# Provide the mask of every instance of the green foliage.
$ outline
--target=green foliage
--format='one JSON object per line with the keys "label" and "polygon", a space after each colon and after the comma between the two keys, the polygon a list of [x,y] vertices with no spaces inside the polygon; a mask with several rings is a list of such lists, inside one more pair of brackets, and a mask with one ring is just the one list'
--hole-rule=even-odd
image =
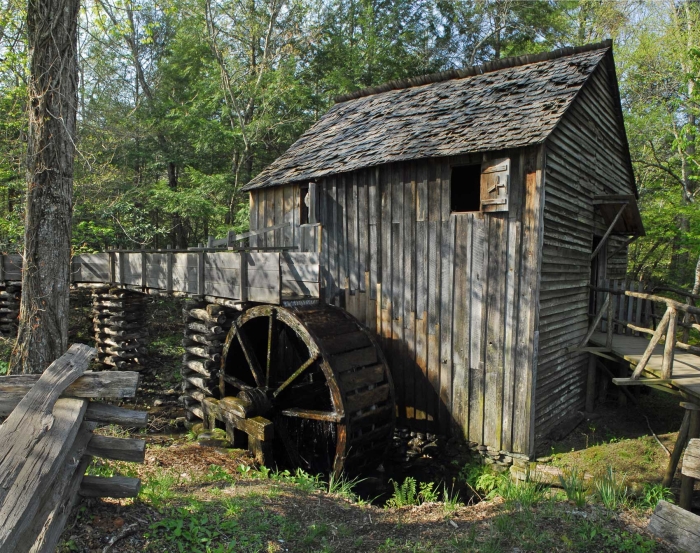
{"label": "green foliage", "polygon": [[489,465],[482,464],[477,460],[476,462],[468,463],[460,470],[459,479],[468,485],[474,491],[480,495],[486,497],[491,497],[499,485],[501,478]]}
{"label": "green foliage", "polygon": [[327,493],[331,495],[334,495],[348,499],[352,501],[357,501],[357,496],[353,490],[360,483],[364,481],[364,479],[360,479],[356,477],[352,479],[347,478],[344,474],[338,477],[333,474],[331,474],[328,480]]}
{"label": "green foliage", "polygon": [[524,481],[516,480],[512,479],[509,474],[505,473],[500,476],[497,488],[493,493],[503,498],[508,509],[512,508],[527,509],[541,502],[547,496],[547,486],[528,472]]}
{"label": "green foliage", "polygon": [[423,482],[419,483],[412,477],[406,477],[401,485],[392,479],[388,481],[393,485],[394,491],[391,498],[386,502],[385,507],[390,508],[397,508],[425,503],[438,501],[439,497],[439,489],[431,482]]}
{"label": "green foliage", "polygon": [[587,490],[584,475],[584,471],[573,468],[562,469],[562,474],[559,475],[559,480],[563,489],[568,499],[576,504],[577,507],[582,508],[586,503],[586,496]]}
{"label": "green foliage", "polygon": [[627,487],[624,485],[625,477],[618,479],[611,466],[608,466],[603,474],[595,480],[595,488],[596,494],[606,508],[610,510],[614,510],[624,505],[627,499]]}
{"label": "green foliage", "polygon": [[418,505],[420,501],[416,479],[410,477],[406,477],[400,486],[396,481],[390,480],[393,486],[394,490],[392,497],[386,502],[386,507],[397,508],[414,505]]}
{"label": "green foliage", "polygon": [[456,511],[461,504],[458,492],[454,491],[454,482],[452,487],[449,491],[446,485],[443,485],[442,501],[443,505],[443,510],[446,516],[449,516]]}
{"label": "green foliage", "polygon": [[645,483],[643,489],[643,494],[639,501],[639,505],[642,509],[654,511],[659,501],[663,500],[672,503],[674,502],[674,493],[668,488],[659,483]]}

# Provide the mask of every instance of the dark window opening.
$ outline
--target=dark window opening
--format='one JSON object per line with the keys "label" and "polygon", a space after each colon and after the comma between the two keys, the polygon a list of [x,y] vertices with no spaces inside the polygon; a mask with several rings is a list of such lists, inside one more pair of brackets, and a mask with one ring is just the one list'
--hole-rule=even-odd
{"label": "dark window opening", "polygon": [[309,200],[308,196],[309,190],[309,185],[300,185],[300,215],[299,220],[301,225],[308,224],[309,220]]}
{"label": "dark window opening", "polygon": [[466,166],[452,167],[451,178],[450,194],[451,200],[451,212],[478,212],[481,208],[480,186],[481,172],[481,165],[470,165]]}

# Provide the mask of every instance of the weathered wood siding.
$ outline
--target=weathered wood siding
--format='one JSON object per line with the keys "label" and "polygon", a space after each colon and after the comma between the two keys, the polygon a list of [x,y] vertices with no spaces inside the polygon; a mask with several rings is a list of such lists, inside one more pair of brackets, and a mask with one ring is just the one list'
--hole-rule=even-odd
{"label": "weathered wood siding", "polygon": [[[546,186],[544,216],[544,237],[540,299],[539,324],[540,336],[536,394],[536,436],[544,436],[567,415],[584,408],[587,362],[587,353],[566,353],[566,347],[578,345],[585,335],[589,322],[588,316],[590,257],[594,235],[602,236],[607,228],[601,217],[593,209],[592,196],[602,194],[632,194],[632,176],[626,163],[625,147],[620,135],[620,124],[610,87],[609,60],[605,60],[589,80],[574,103],[546,142]],[[624,276],[627,258],[626,251],[607,262],[607,276],[614,278]],[[619,246],[620,240],[613,240],[607,247],[610,254]]]}
{"label": "weathered wood siding", "polygon": [[[319,181],[318,214],[322,226],[321,271],[322,296],[327,302],[342,306],[377,334],[394,376],[400,422],[417,428],[443,432],[456,432],[468,439],[500,449],[529,453],[532,447],[533,368],[536,344],[536,306],[542,227],[542,149],[493,152],[488,158],[510,157],[512,161],[510,211],[506,213],[450,213],[450,166],[482,162],[482,155],[391,164],[330,177]],[[251,212],[270,226],[279,219],[268,216],[269,204],[261,211],[259,203],[281,193],[264,190],[252,192]],[[251,229],[262,226],[252,221]]]}
{"label": "weathered wood siding", "polygon": [[261,235],[250,237],[250,244],[257,247],[294,246],[299,247],[301,242],[300,219],[300,189],[298,185],[291,185],[282,187],[270,188],[253,191],[250,196],[250,230],[257,230],[289,222],[289,226]]}

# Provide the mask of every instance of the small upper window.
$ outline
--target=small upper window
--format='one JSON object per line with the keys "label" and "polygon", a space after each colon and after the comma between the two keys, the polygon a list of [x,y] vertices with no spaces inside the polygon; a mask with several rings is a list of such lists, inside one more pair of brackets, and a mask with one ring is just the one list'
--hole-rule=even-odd
{"label": "small upper window", "polygon": [[481,164],[476,165],[458,166],[452,168],[451,175],[450,188],[451,212],[478,212],[481,208],[481,195],[480,191],[481,169]]}

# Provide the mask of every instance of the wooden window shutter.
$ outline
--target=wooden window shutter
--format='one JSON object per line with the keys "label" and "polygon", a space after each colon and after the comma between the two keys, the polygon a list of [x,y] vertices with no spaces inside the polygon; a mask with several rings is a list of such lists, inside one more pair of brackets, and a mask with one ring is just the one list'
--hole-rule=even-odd
{"label": "wooden window shutter", "polygon": [[481,204],[481,211],[486,212],[499,212],[508,211],[509,207],[508,203],[510,183],[510,158],[501,158],[483,162],[481,166],[481,178],[480,182]]}

